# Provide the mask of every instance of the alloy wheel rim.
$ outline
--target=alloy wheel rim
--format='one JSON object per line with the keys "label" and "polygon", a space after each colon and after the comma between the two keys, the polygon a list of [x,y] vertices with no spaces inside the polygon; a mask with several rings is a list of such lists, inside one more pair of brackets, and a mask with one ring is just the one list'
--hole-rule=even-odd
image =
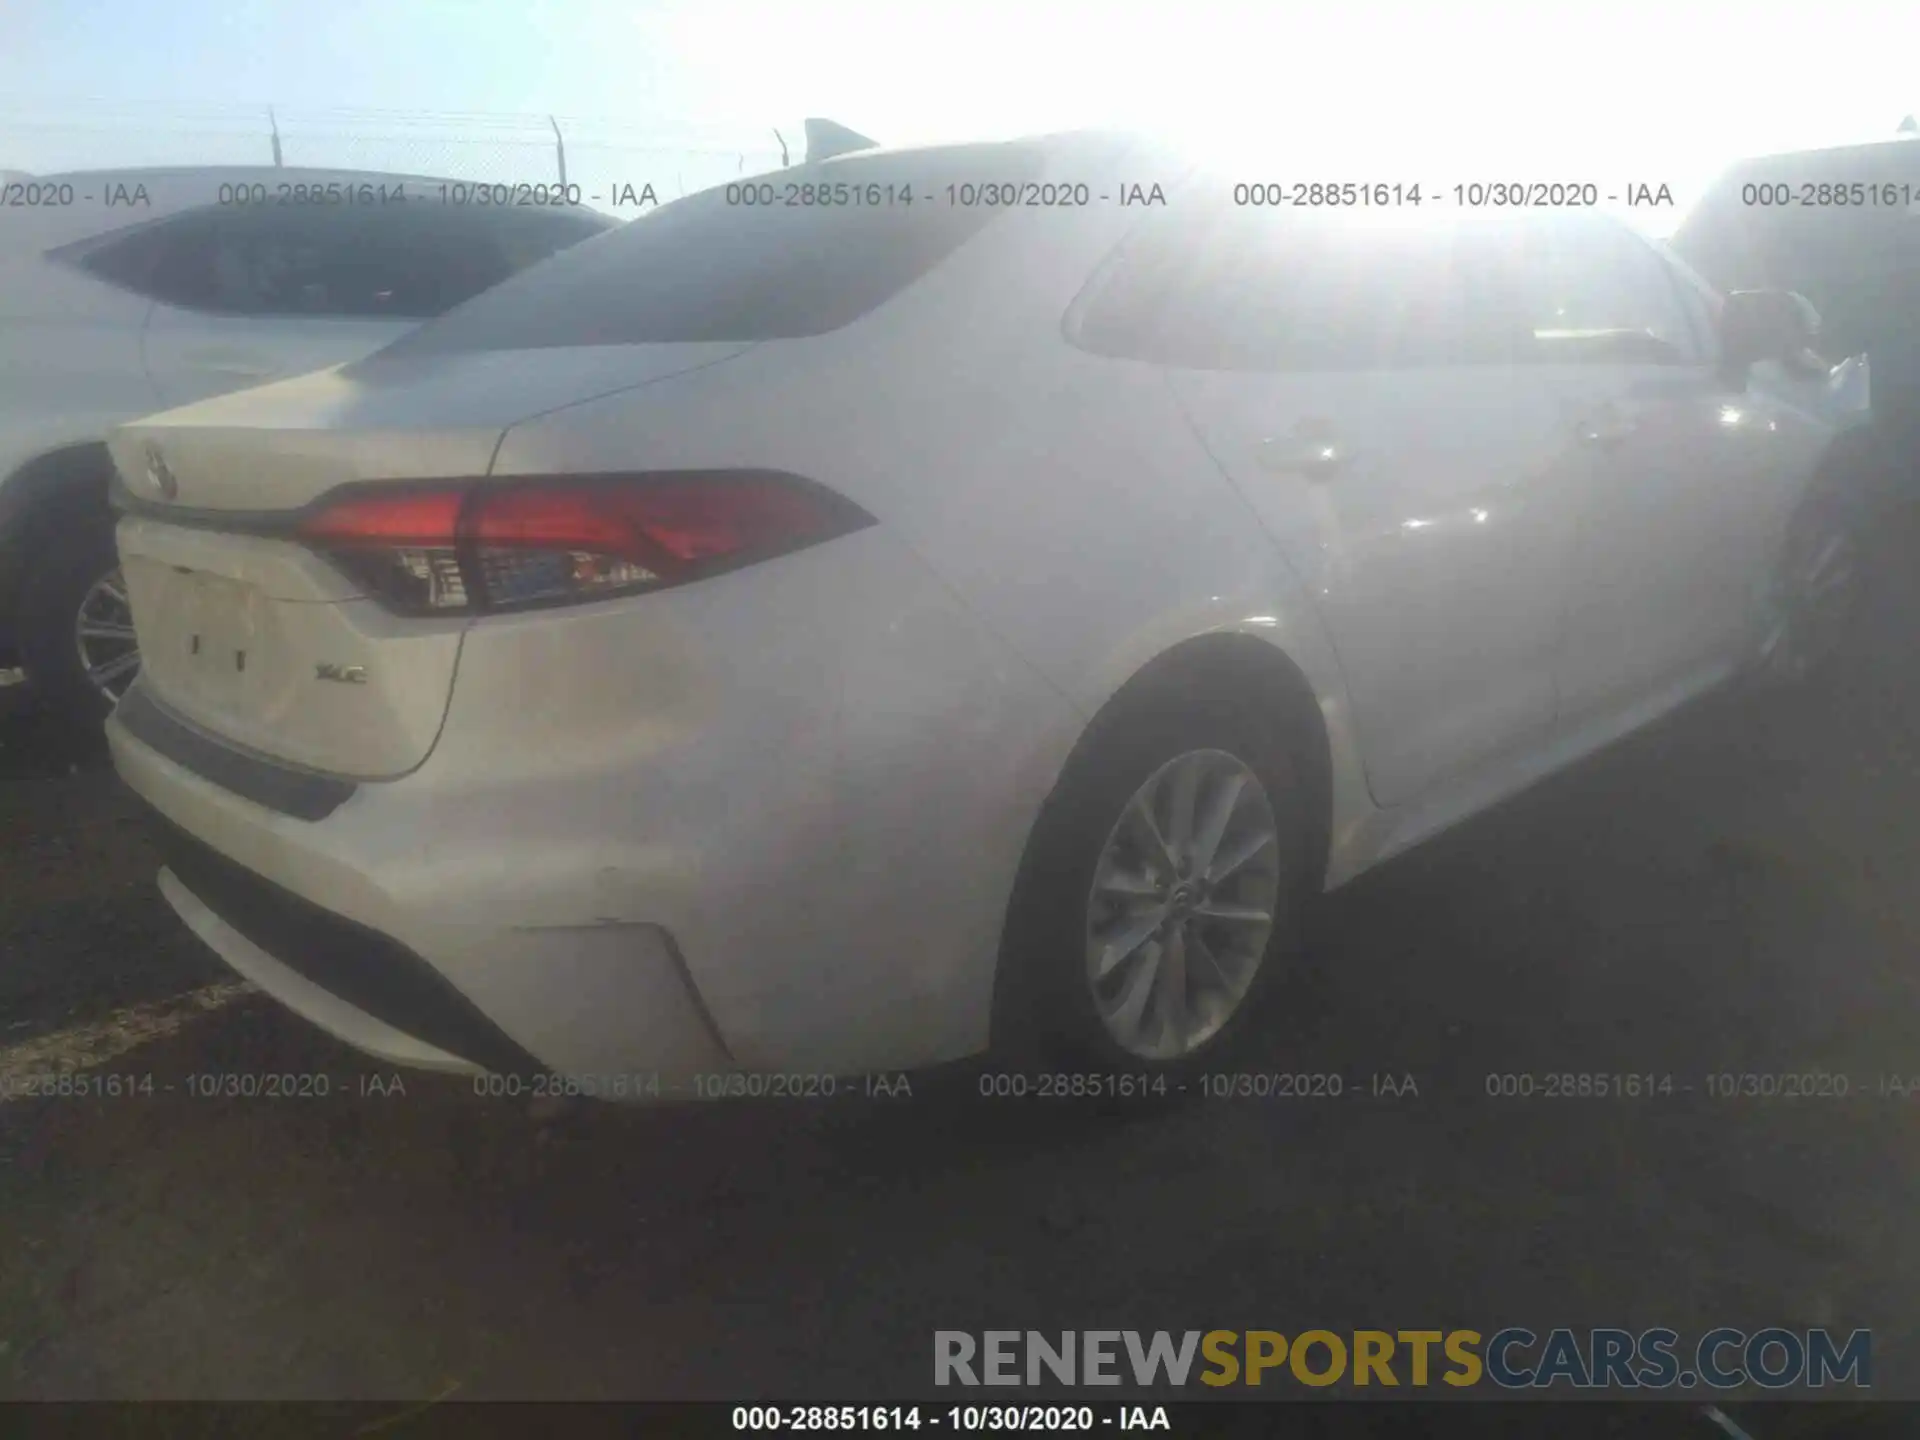
{"label": "alloy wheel rim", "polygon": [[96,581],[83,598],[76,617],[75,633],[80,661],[88,680],[111,703],[117,704],[137,676],[141,660],[122,572],[116,568]]}
{"label": "alloy wheel rim", "polygon": [[1278,825],[1265,787],[1246,764],[1225,750],[1188,751],[1161,766],[1130,798],[1103,845],[1087,901],[1085,973],[1098,1017],[1115,1043],[1141,1059],[1168,1061],[1190,1054],[1211,1040],[1242,1006],[1264,961],[1281,895]]}

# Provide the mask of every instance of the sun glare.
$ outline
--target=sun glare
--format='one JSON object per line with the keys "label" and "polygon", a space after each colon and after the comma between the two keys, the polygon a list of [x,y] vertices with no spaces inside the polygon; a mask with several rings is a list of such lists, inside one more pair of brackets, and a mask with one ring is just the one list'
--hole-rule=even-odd
{"label": "sun glare", "polygon": [[[995,138],[1091,125],[1150,130],[1208,158],[1211,167],[1252,180],[1420,183],[1428,189],[1471,183],[1592,183],[1611,196],[1666,186],[1675,203],[1630,217],[1656,233],[1676,223],[1681,205],[1739,156],[1891,137],[1902,112],[1920,103],[1896,57],[1910,52],[1917,20],[1854,0],[1832,0],[1818,19],[1705,6],[1679,10],[1625,1],[1528,7],[1478,0],[1442,7],[1352,0],[1337,7],[1255,7],[1229,0],[1189,0],[1177,7],[996,0],[899,6],[875,0],[828,0],[777,11],[753,0],[707,0],[673,8],[663,32],[689,61],[685,88],[717,113],[824,113],[891,143]],[[1848,39],[1868,30],[1882,37],[1868,53]]]}

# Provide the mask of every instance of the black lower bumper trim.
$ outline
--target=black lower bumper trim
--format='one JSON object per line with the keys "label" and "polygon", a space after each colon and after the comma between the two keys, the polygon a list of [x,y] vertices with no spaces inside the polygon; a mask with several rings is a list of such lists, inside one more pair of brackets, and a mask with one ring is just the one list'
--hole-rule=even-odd
{"label": "black lower bumper trim", "polygon": [[203,778],[257,804],[298,819],[313,821],[325,818],[355,793],[357,786],[352,781],[292,767],[234,747],[191,726],[169,712],[138,685],[116,707],[115,718],[134,737],[168,759]]}
{"label": "black lower bumper trim", "polygon": [[225,857],[152,811],[165,862],[182,884],[231,927],[277,961],[348,1004],[410,1036],[496,1073],[539,1074],[549,1070],[508,1036],[428,962],[392,938],[340,916],[275,885]]}

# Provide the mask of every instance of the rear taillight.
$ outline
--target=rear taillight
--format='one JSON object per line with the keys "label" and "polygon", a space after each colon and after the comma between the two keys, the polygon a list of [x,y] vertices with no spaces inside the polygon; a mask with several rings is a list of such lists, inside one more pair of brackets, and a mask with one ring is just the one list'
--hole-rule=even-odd
{"label": "rear taillight", "polygon": [[672,586],[800,549],[873,523],[864,511],[810,481],[776,472],[681,472],[673,474],[362,488],[336,493],[298,523],[297,537],[329,557],[393,608],[413,614],[509,609],[584,601]]}

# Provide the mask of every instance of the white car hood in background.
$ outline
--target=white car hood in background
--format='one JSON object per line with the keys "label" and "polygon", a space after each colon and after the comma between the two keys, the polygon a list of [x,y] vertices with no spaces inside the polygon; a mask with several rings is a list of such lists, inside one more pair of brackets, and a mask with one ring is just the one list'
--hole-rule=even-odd
{"label": "white car hood in background", "polygon": [[[113,457],[131,492],[143,500],[202,510],[297,508],[338,485],[361,480],[460,478],[486,474],[501,435],[513,424],[548,411],[719,363],[752,348],[751,341],[539,351],[489,351],[366,360],[184,406],[118,427],[109,440]],[[151,446],[156,448],[176,490],[166,496],[147,480]]]}

